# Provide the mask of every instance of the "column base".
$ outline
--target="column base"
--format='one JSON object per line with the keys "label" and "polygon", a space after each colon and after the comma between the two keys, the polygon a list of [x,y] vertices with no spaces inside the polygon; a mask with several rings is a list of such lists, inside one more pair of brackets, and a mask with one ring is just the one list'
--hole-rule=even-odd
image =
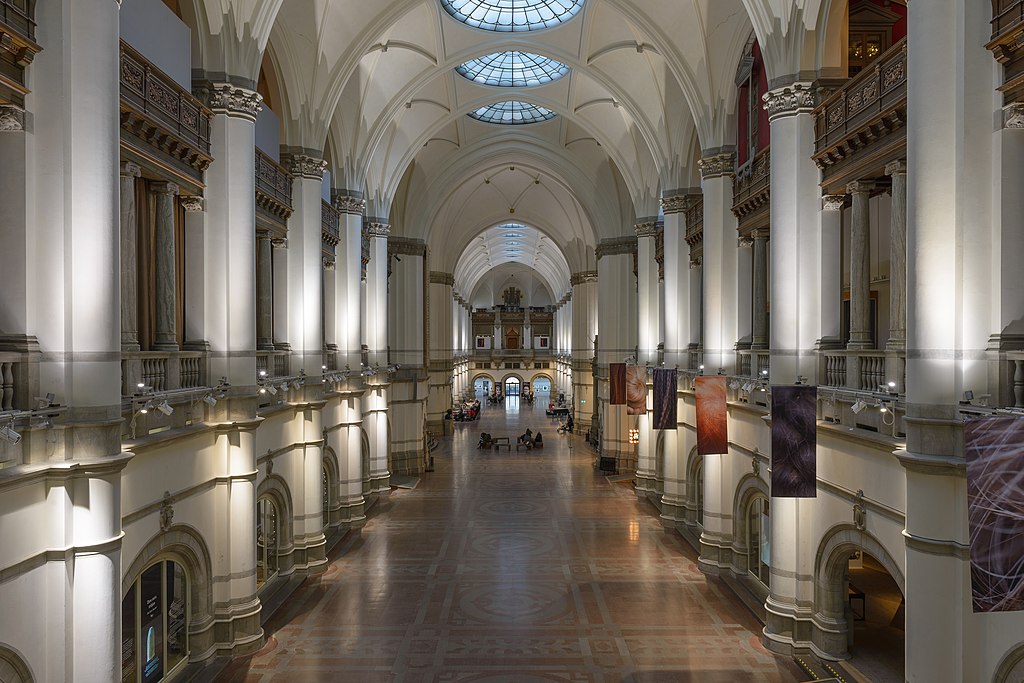
{"label": "column base", "polygon": [[370,479],[370,492],[375,494],[390,493],[390,481],[391,473],[387,471],[380,473],[372,473]]}
{"label": "column base", "polygon": [[277,350],[283,350],[271,340],[258,340],[256,347],[257,351],[267,351],[271,352]]}
{"label": "column base", "polygon": [[656,473],[652,471],[643,471],[637,470],[635,477],[635,486],[638,497],[642,497],[656,495],[658,492],[657,488]]}
{"label": "column base", "polygon": [[732,554],[731,539],[710,534],[706,531],[700,534],[699,545],[698,567],[703,574],[714,576],[719,576],[732,571]]}
{"label": "column base", "polygon": [[235,657],[250,655],[260,650],[264,643],[264,633],[260,623],[261,603],[258,597],[254,596],[252,598],[232,604],[215,607],[214,624],[214,636],[217,643],[217,654]]}
{"label": "column base", "polygon": [[179,352],[179,347],[176,342],[166,341],[156,341],[153,347],[154,351],[167,352]]}
{"label": "column base", "polygon": [[762,642],[765,647],[776,654],[793,657],[813,651],[812,641],[813,625],[810,611],[797,605],[779,602],[771,594],[765,602],[766,618]]}

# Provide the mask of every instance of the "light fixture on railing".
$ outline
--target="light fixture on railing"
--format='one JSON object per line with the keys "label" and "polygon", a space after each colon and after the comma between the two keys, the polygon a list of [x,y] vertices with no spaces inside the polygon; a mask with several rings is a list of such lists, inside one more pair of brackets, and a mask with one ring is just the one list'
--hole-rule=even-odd
{"label": "light fixture on railing", "polygon": [[260,369],[258,373],[259,377],[264,378],[267,376],[267,370],[263,369]]}
{"label": "light fixture on railing", "polygon": [[148,401],[140,408],[139,413],[146,414],[155,407],[152,401]]}
{"label": "light fixture on railing", "polygon": [[858,399],[852,404],[851,409],[854,414],[858,414],[864,410],[868,406],[862,399]]}
{"label": "light fixture on railing", "polygon": [[0,437],[2,437],[11,444],[18,444],[21,440],[21,434],[14,430],[14,421],[13,419],[0,430]]}
{"label": "light fixture on railing", "polygon": [[170,416],[174,412],[174,408],[169,404],[167,400],[164,400],[156,406],[156,409],[160,411],[164,416]]}
{"label": "light fixture on railing", "polygon": [[212,392],[206,394],[201,400],[208,406],[211,408],[217,405],[217,399],[213,396]]}
{"label": "light fixture on railing", "polygon": [[54,405],[55,395],[52,393],[48,393],[43,397],[36,397],[37,405],[40,410],[49,408]]}

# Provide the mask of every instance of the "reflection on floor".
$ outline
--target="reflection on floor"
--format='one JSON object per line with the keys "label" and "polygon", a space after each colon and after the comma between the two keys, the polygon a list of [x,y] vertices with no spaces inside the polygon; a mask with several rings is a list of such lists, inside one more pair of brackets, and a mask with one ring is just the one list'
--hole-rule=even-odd
{"label": "reflection on floor", "polygon": [[875,683],[902,683],[905,679],[904,673],[905,663],[904,647],[905,643],[903,599],[897,583],[876,559],[865,553],[863,557],[863,568],[850,568],[850,582],[865,594],[865,612],[863,621],[855,620],[850,664],[867,679]]}
{"label": "reflection on floor", "polygon": [[[416,490],[397,490],[374,511],[364,530],[341,543],[324,575],[307,579],[266,626],[268,644],[254,657],[234,662],[220,678],[225,681],[506,681],[522,683],[533,681],[690,681],[702,683],[803,680],[793,661],[772,656],[760,644],[760,625],[725,586],[700,574],[695,555],[677,535],[664,532],[649,506],[638,502],[630,485],[613,485],[593,469],[594,454],[577,438],[572,445],[544,415],[545,404],[485,407],[480,421],[454,424],[455,436],[444,438],[435,453],[435,471],[424,475]],[[528,427],[545,435],[543,451],[476,450],[480,431],[514,438]]]}

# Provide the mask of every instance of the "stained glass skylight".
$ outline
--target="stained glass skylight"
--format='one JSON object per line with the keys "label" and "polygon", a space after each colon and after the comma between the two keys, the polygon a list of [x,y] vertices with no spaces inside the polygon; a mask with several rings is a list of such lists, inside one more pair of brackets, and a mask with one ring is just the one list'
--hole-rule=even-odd
{"label": "stained glass skylight", "polygon": [[441,0],[441,4],[448,13],[456,19],[472,27],[499,32],[515,32],[537,30],[552,27],[569,20],[578,13],[585,0]]}
{"label": "stained glass skylight", "polygon": [[567,74],[570,70],[568,66],[552,59],[528,52],[516,51],[503,51],[468,61],[455,68],[459,74],[475,82],[491,86],[514,87],[525,87],[542,85],[558,79]]}
{"label": "stained glass skylight", "polygon": [[551,120],[556,116],[555,112],[544,107],[526,102],[518,101],[505,101],[482,107],[469,113],[470,117],[483,122],[490,123],[512,125],[535,123]]}

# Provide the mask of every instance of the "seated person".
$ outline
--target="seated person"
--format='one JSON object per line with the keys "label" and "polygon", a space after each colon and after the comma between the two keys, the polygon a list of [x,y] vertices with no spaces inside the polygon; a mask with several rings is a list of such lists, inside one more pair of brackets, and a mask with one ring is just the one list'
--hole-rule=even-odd
{"label": "seated person", "polygon": [[573,416],[569,414],[566,421],[559,426],[558,430],[559,432],[572,433],[574,425],[574,421]]}
{"label": "seated person", "polygon": [[481,433],[477,448],[490,448],[492,444],[492,436],[488,433]]}
{"label": "seated person", "polygon": [[538,431],[534,438],[532,448],[543,448],[543,441],[541,433]]}
{"label": "seated person", "polygon": [[525,433],[518,438],[518,443],[524,445],[528,447],[532,447],[533,443],[533,434],[531,430],[527,429]]}

